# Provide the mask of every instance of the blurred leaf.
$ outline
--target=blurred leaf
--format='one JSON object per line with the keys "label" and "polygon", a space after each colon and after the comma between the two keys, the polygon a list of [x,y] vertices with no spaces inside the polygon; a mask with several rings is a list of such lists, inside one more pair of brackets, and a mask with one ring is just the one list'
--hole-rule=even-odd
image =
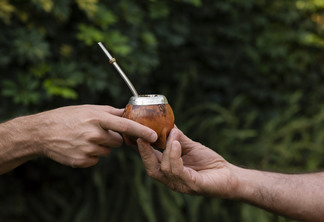
{"label": "blurred leaf", "polygon": [[73,89],[64,86],[65,84],[64,80],[59,79],[51,80],[47,79],[49,80],[45,80],[43,85],[49,95],[53,95],[60,96],[67,99],[75,99],[78,97],[77,92],[76,93]]}
{"label": "blurred leaf", "polygon": [[129,44],[129,38],[118,31],[113,31],[105,33],[105,36],[103,42],[105,42],[107,46],[112,51],[116,54],[121,56],[125,56],[131,53],[132,49],[130,45]]}
{"label": "blurred leaf", "polygon": [[160,1],[150,1],[149,7],[150,13],[150,17],[153,19],[161,18],[165,18],[169,15],[170,11],[166,2]]}
{"label": "blurred leaf", "polygon": [[3,81],[2,86],[2,95],[6,97],[9,97],[13,99],[14,103],[19,104],[27,105],[32,104],[37,104],[38,101],[40,97],[40,93],[37,91],[39,84],[39,82],[35,79],[34,79],[30,76],[29,76],[22,74],[18,75],[17,82],[15,82],[11,80],[7,80]]}
{"label": "blurred leaf", "polygon": [[106,29],[113,24],[115,24],[116,23],[118,19],[116,15],[111,11],[108,9],[103,5],[99,5],[98,10],[94,17],[94,22],[98,25],[102,27],[100,28]]}
{"label": "blurred leaf", "polygon": [[146,43],[148,45],[153,46],[157,45],[157,40],[153,34],[149,32],[144,32],[141,36],[144,43]]}
{"label": "blurred leaf", "polygon": [[15,11],[15,7],[8,2],[8,0],[0,0],[0,17],[4,22],[9,23],[11,16],[11,14]]}
{"label": "blurred leaf", "polygon": [[304,44],[312,46],[321,47],[321,48],[324,47],[324,38],[319,37],[318,35],[312,34],[309,34],[305,35],[302,41]]}
{"label": "blurred leaf", "polygon": [[52,0],[32,0],[33,4],[35,4],[35,6],[39,6],[46,12],[50,12],[52,10],[53,6],[53,4],[54,4]]}
{"label": "blurred leaf", "polygon": [[87,15],[87,16],[91,18],[96,13],[98,9],[98,0],[75,0],[75,1],[78,5],[80,9],[84,11]]}
{"label": "blurred leaf", "polygon": [[59,63],[52,66],[49,72],[49,76],[51,76],[50,78],[46,78],[43,83],[43,86],[47,93],[50,95],[60,96],[67,99],[75,99],[78,97],[78,93],[73,89],[83,81],[83,77],[75,63],[67,63],[63,61]]}
{"label": "blurred leaf", "polygon": [[80,24],[78,27],[79,31],[77,35],[78,40],[82,40],[87,45],[92,45],[103,40],[104,36],[103,32],[91,26],[86,25],[84,24]]}
{"label": "blurred leaf", "polygon": [[49,47],[48,43],[44,41],[43,35],[39,32],[35,30],[30,31],[20,28],[19,29],[13,30],[13,33],[14,39],[12,43],[12,49],[14,49],[10,52],[10,56],[22,63],[29,62],[38,63],[36,62],[44,61],[49,55],[50,54]]}

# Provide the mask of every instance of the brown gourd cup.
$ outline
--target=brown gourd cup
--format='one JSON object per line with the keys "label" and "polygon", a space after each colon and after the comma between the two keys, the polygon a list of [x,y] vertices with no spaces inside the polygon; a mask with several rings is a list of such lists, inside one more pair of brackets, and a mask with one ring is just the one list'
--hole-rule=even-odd
{"label": "brown gourd cup", "polygon": [[[171,130],[174,126],[174,113],[165,96],[161,95],[150,94],[146,95],[135,96],[131,97],[127,105],[122,117],[130,119],[148,127],[152,129],[157,133],[158,137],[157,141],[151,145],[158,148],[165,149],[166,147],[166,141],[167,137]],[[124,139],[126,144],[130,146],[136,146],[136,138],[128,135],[123,134]]]}

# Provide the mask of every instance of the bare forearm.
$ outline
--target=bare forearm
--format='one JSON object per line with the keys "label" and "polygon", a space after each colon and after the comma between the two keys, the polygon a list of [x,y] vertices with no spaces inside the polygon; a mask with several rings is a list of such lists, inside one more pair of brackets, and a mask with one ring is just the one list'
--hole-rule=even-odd
{"label": "bare forearm", "polygon": [[240,168],[238,172],[239,184],[238,200],[239,199],[265,209],[293,219],[305,221],[324,221],[324,194],[323,190],[324,186],[324,173],[320,173],[297,175],[292,175],[266,172],[242,169]]}
{"label": "bare forearm", "polygon": [[37,145],[37,141],[36,130],[37,132],[36,118],[33,116],[28,116],[24,117],[20,117],[1,124],[0,125],[0,137],[1,135],[0,144],[0,175],[20,165],[34,157],[38,155],[39,151]]}

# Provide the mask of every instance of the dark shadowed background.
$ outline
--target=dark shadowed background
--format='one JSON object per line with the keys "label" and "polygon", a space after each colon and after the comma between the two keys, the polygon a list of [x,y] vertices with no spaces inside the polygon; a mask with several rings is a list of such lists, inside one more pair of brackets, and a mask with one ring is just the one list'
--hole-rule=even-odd
{"label": "dark shadowed background", "polygon": [[[96,43],[102,41],[113,55],[141,94],[157,93],[166,95],[175,113],[177,126],[193,139],[215,150],[229,161],[240,166],[288,173],[311,172],[324,169],[324,6],[323,0],[148,0],[100,0],[0,0],[0,120],[4,121],[17,116],[34,113],[67,105],[84,104],[105,104],[123,108],[132,94]],[[240,202],[177,194],[147,176],[137,152],[132,148],[123,146],[112,153],[109,157],[101,159],[98,165],[87,169],[73,169],[43,158],[33,160],[0,177],[0,221],[16,222],[21,221],[71,222],[108,221],[193,222],[197,221],[264,222],[289,220]]]}

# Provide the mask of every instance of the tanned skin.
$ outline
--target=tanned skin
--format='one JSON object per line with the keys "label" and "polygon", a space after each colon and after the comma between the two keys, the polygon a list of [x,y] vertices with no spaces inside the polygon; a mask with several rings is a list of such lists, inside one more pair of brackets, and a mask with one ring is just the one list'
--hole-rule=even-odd
{"label": "tanned skin", "polygon": [[156,142],[157,136],[153,130],[135,122],[121,117],[123,110],[108,106],[85,105],[64,107],[28,116],[19,117],[1,124],[0,125],[0,174],[7,172],[29,160],[40,156],[44,156],[65,165],[73,167],[87,167],[95,165],[101,156],[107,156],[111,151],[111,147],[118,147],[122,145],[123,141],[122,137],[119,133],[123,133],[152,142]]}
{"label": "tanned skin", "polygon": [[210,197],[232,199],[246,202],[267,210],[292,219],[303,221],[324,221],[324,173],[316,173],[295,175],[274,173],[242,168],[234,165],[228,162],[221,156],[209,148],[199,143],[193,141],[186,136],[178,129],[174,127],[169,136],[167,142],[167,146],[163,153],[152,148],[149,143],[141,139],[137,140],[139,151],[146,169],[148,175],[161,182],[173,190],[181,193],[205,195]]}

